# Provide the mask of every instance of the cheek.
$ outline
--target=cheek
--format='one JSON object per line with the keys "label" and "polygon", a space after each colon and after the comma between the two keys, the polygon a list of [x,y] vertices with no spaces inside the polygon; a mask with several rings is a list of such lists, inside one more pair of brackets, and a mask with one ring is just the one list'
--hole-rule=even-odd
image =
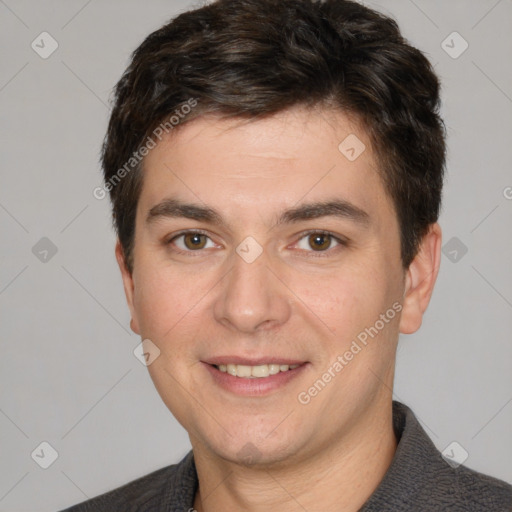
{"label": "cheek", "polygon": [[141,264],[142,271],[137,275],[138,279],[135,283],[134,305],[141,331],[143,337],[160,340],[166,338],[187,317],[193,314],[194,306],[201,296],[200,282],[191,281],[169,268],[165,269],[153,264]]}
{"label": "cheek", "polygon": [[291,288],[299,299],[298,304],[315,317],[323,323],[328,334],[336,335],[337,343],[343,343],[366,327],[369,322],[373,323],[377,319],[383,308],[387,308],[388,285],[385,278],[373,263],[373,265],[353,265],[339,268],[330,273],[312,278],[296,277]]}

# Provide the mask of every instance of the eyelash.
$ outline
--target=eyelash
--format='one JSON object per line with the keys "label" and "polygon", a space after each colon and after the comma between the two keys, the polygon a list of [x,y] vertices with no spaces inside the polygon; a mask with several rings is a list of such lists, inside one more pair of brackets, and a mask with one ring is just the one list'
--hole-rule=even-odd
{"label": "eyelash", "polygon": [[329,231],[321,230],[311,230],[303,232],[299,235],[298,240],[296,244],[304,238],[315,234],[327,236],[331,238],[331,241],[335,241],[338,245],[334,247],[330,247],[323,251],[304,250],[300,249],[300,250],[305,252],[310,253],[310,257],[327,257],[331,255],[339,250],[348,246],[348,241],[340,237]]}
{"label": "eyelash", "polygon": [[[194,234],[203,235],[210,239],[209,235],[204,231],[199,229],[195,229],[193,230],[189,230],[180,232],[167,241],[165,245],[172,245],[172,242],[185,235],[190,234]],[[184,254],[188,256],[200,256],[203,251],[200,249],[196,251],[188,250],[187,251],[177,248],[172,249],[179,254]]]}
{"label": "eyelash", "polygon": [[[339,244],[333,248],[330,247],[323,251],[319,251],[299,249],[300,251],[309,252],[311,257],[325,257],[330,255],[335,248],[345,247],[348,245],[348,241],[341,238],[329,231],[319,230],[310,230],[301,233],[298,237],[296,244],[306,237],[315,234],[322,235],[331,237],[331,239]],[[198,229],[197,229],[180,232],[167,241],[165,245],[171,245],[175,240],[188,234],[196,234],[205,236],[211,240],[211,239],[207,232]],[[203,252],[202,248],[195,251],[191,250],[185,250],[174,248],[174,251],[180,254],[184,254],[188,256],[199,256]]]}

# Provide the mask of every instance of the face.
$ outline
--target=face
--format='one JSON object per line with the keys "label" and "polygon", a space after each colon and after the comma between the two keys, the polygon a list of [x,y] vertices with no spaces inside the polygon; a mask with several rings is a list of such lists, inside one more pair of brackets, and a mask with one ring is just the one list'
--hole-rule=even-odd
{"label": "face", "polygon": [[[136,217],[133,273],[127,273],[119,246],[117,251],[131,312],[132,328],[161,352],[147,368],[162,399],[190,435],[192,444],[226,460],[239,461],[249,457],[266,464],[309,457],[329,446],[342,435],[348,436],[391,396],[395,351],[407,288],[412,284],[401,265],[399,227],[392,203],[384,189],[365,131],[341,113],[294,109],[261,121],[244,122],[202,118],[189,122],[155,147],[145,159],[143,184]],[[352,133],[367,147],[354,161],[352,151],[343,154],[337,146]]]}

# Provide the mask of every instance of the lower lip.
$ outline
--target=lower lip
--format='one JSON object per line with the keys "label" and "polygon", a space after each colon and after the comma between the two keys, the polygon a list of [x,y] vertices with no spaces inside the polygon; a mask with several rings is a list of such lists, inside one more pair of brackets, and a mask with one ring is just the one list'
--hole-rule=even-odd
{"label": "lower lip", "polygon": [[210,374],[217,385],[226,390],[239,395],[252,396],[260,396],[268,394],[283,387],[291,381],[301,375],[309,363],[305,363],[294,369],[260,378],[250,378],[236,377],[226,372],[222,372],[214,366],[206,363],[202,363]]}

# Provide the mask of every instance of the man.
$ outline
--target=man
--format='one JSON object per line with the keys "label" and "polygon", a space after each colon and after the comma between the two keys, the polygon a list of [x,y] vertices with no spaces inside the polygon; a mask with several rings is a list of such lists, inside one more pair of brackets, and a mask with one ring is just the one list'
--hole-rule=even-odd
{"label": "man", "polygon": [[357,3],[343,0],[223,0],[181,15],[143,41],[116,88],[116,98],[103,150],[105,188],[110,194],[118,240],[116,251],[134,329],[142,338],[150,375],[165,404],[188,432],[193,450],[181,461],[68,510],[213,511],[227,510],[344,511],[500,511],[512,509],[512,487],[504,482],[445,462],[407,407],[391,400],[398,333],[414,333],[420,326],[439,270],[441,237],[438,220],[445,158],[444,128],[439,115],[439,82],[426,58],[402,38],[394,21]]}

